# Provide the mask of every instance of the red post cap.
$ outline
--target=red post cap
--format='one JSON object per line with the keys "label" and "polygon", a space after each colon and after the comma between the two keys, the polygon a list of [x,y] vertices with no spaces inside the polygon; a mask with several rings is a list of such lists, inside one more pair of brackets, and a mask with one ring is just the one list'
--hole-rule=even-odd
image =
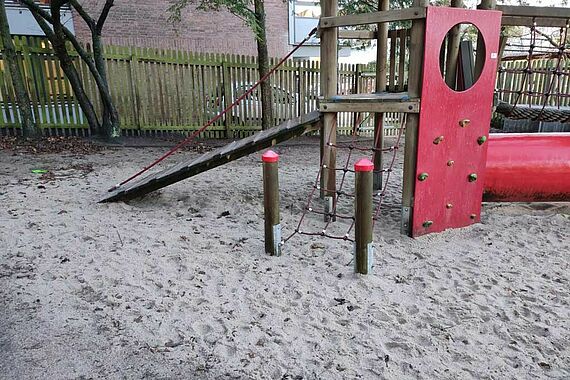
{"label": "red post cap", "polygon": [[266,163],[271,163],[278,162],[279,158],[279,155],[273,151],[271,150],[267,150],[262,156],[262,161]]}
{"label": "red post cap", "polygon": [[354,168],[356,172],[368,172],[373,171],[374,167],[374,164],[368,159],[365,158],[361,159],[355,163]]}

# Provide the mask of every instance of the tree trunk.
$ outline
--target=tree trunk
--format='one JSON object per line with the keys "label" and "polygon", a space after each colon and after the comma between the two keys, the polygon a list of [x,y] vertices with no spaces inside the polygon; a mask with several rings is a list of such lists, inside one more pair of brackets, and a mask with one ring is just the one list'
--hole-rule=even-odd
{"label": "tree trunk", "polygon": [[65,39],[61,24],[53,30],[48,25],[46,20],[32,8],[26,4],[32,15],[52,45],[55,54],[58,58],[61,67],[69,81],[75,96],[88,122],[91,132],[97,134],[100,130],[100,124],[92,104],[85,92],[79,75],[76,70],[72,60],[69,56],[65,44]]}
{"label": "tree trunk", "polygon": [[[256,31],[256,35],[258,55],[258,67],[260,78],[267,74],[269,70],[269,58],[267,44],[266,25],[264,5],[264,0],[254,0],[254,5],[255,17],[259,27]],[[270,128],[276,124],[273,118],[273,112],[272,89],[269,81],[265,81],[261,85],[262,124],[262,129],[265,130]]]}
{"label": "tree trunk", "polygon": [[51,41],[57,57],[58,57],[60,65],[70,83],[74,94],[87,120],[92,132],[96,134],[101,130],[101,124],[100,124],[96,113],[92,103],[85,92],[82,83],[81,79],[72,61],[64,47],[63,46],[64,51],[61,51],[61,48],[56,48],[56,43]]}
{"label": "tree trunk", "polygon": [[101,84],[98,83],[98,88],[103,105],[103,118],[102,127],[104,135],[108,139],[112,139],[120,137],[120,121],[118,112],[111,98],[108,85],[107,76],[103,51],[100,32],[96,31],[92,32],[93,52],[93,56],[96,68],[101,78]]}
{"label": "tree trunk", "polygon": [[[23,77],[18,64],[18,57],[12,39],[9,28],[4,1],[0,1],[0,32],[3,48],[3,56],[10,75],[12,80],[21,120],[22,133],[24,137],[35,138],[39,137],[41,133],[34,120],[29,96],[27,92]],[[15,116],[17,114],[16,105],[12,105]],[[4,107],[9,107],[5,101]]]}

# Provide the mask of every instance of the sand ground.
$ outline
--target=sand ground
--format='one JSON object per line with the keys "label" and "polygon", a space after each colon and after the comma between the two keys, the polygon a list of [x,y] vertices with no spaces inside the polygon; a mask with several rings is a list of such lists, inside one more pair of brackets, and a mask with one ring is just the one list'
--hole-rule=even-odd
{"label": "sand ground", "polygon": [[[501,379],[570,378],[570,204],[487,204],[480,224],[412,240],[399,234],[399,159],[380,220],[375,229],[376,263],[373,275],[359,276],[352,274],[352,245],[348,242],[296,235],[285,245],[283,258],[264,255],[261,165],[256,154],[134,201],[109,204],[95,203],[106,190],[165,150],[157,148],[119,148],[88,155],[29,155],[0,151],[0,379]],[[307,138],[277,149],[281,155],[282,222],[285,233],[293,231],[316,174],[319,150],[314,139]],[[322,225],[317,216],[309,216],[307,229]],[[39,168],[51,170],[52,175],[42,177],[30,171]],[[172,162],[188,157],[191,153],[176,154]],[[347,213],[352,209],[349,200],[340,206]],[[334,228],[346,228],[340,221]]]}

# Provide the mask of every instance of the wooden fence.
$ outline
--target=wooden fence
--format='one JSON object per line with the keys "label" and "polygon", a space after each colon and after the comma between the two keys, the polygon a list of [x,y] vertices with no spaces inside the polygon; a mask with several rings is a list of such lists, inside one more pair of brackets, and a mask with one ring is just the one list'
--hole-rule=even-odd
{"label": "wooden fence", "polygon": [[[562,75],[556,75],[556,70],[558,63],[557,58],[533,58],[531,62],[532,74],[525,73],[528,63],[527,59],[503,60],[502,65],[505,70],[499,73],[497,80],[497,91],[499,95],[499,99],[512,104],[520,104],[541,106],[543,105],[555,107],[570,107],[570,59],[566,58],[561,61],[558,68]],[[549,94],[547,98],[542,94]],[[535,93],[532,96],[529,92]],[[517,92],[522,91],[520,95]]]}
{"label": "wooden fence", "polygon": [[[123,133],[127,135],[154,134],[172,131],[186,133],[197,129],[228,105],[258,78],[255,57],[218,54],[199,54],[183,51],[107,46],[105,52],[111,94],[119,111]],[[60,68],[47,40],[35,37],[15,37],[14,41],[21,58],[20,64],[31,98],[35,118],[47,134],[68,134],[89,135],[89,128],[68,82]],[[270,80],[273,88],[275,123],[280,122],[316,109],[320,82],[318,61],[290,60],[277,70]],[[260,129],[260,104],[255,92],[201,136],[215,138],[233,138],[244,137]],[[406,91],[407,55],[410,34],[405,30],[389,31],[388,91]],[[341,64],[339,68],[339,94],[375,92],[375,68],[370,65]],[[12,133],[20,128],[20,123],[10,76],[0,59],[0,133]],[[349,134],[355,123],[362,122],[361,131],[366,135],[373,135],[372,117],[342,112],[339,116],[339,134]],[[551,81],[553,60],[535,59],[533,65],[544,71],[535,73],[530,84],[534,91],[544,91]],[[97,88],[86,66],[76,56],[76,63],[85,87],[99,114],[101,113]],[[522,74],[503,72],[498,76],[497,88],[515,92],[521,87]],[[399,114],[385,114],[386,135],[395,135],[400,118]],[[570,94],[570,76],[563,75],[560,84],[560,92]],[[548,104],[569,106],[570,97],[551,97]],[[542,104],[540,97],[526,97],[520,99],[518,104]],[[503,62],[504,67],[520,68],[527,64],[525,60]],[[499,92],[501,99],[513,103],[513,94]],[[570,72],[570,60],[565,60],[563,72]]]}
{"label": "wooden fence", "polygon": [[[195,53],[184,51],[108,46],[104,50],[111,94],[118,109],[123,133],[127,135],[167,132],[188,132],[197,129],[227,106],[258,79],[256,58],[247,56]],[[31,98],[35,118],[48,134],[70,134],[89,135],[89,128],[67,80],[59,66],[58,61],[46,40],[35,37],[15,37],[14,41],[21,58],[20,64]],[[289,60],[271,78],[274,101],[274,115],[276,124],[316,109],[319,91],[319,65],[317,61],[301,60]],[[260,104],[257,92],[253,93],[202,135],[210,138],[243,137],[261,129]],[[374,91],[374,67],[367,65],[341,64],[339,68],[339,90],[342,94]],[[19,129],[19,118],[10,77],[0,60],[0,99],[1,105],[0,127],[5,133]],[[365,115],[339,114],[339,133],[350,133],[355,122],[363,120],[361,131],[372,135],[372,120]],[[86,66],[77,56],[76,64],[87,93],[93,102],[97,112],[101,114],[99,98],[96,86]],[[398,124],[399,115],[389,113],[386,117],[387,135],[395,134],[395,128],[389,128]],[[395,66],[391,69],[394,73],[404,73],[404,59],[396,59],[394,54]],[[392,90],[404,89],[404,83],[397,81],[395,74],[389,82]],[[396,34],[398,49],[405,51],[405,39]]]}

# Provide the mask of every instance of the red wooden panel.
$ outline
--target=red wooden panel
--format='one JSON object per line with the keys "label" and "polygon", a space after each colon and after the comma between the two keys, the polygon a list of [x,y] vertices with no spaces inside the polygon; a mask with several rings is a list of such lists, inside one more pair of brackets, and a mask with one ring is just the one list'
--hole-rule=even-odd
{"label": "red wooden panel", "polygon": [[[427,11],[423,75],[418,145],[417,167],[412,225],[412,236],[417,236],[450,228],[462,227],[480,221],[480,217],[485,165],[487,150],[487,143],[479,144],[478,139],[482,136],[488,137],[496,70],[501,17],[501,12],[495,11],[470,10],[440,7],[430,7]],[[447,32],[453,26],[460,23],[470,23],[476,26],[482,34],[486,48],[484,69],[477,81],[470,89],[459,92],[452,91],[445,83],[439,69],[440,48]],[[469,126],[460,127],[460,120],[470,119]],[[470,174],[476,174],[478,178],[470,183],[469,179]],[[428,177],[423,181],[419,179],[422,173],[427,173]],[[440,135],[444,139],[437,144],[433,143]]]}

